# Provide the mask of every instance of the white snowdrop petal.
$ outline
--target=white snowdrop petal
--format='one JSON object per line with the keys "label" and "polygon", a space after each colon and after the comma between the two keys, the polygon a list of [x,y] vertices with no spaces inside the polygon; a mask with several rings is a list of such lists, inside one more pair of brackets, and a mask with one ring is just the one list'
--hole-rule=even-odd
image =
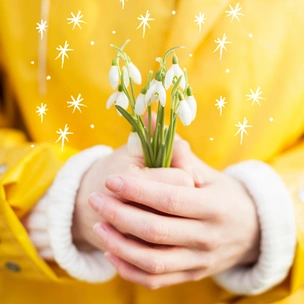
{"label": "white snowdrop petal", "polygon": [[197,103],[194,97],[192,96],[190,96],[186,98],[186,101],[191,111],[192,117],[192,122],[195,119],[197,110]]}
{"label": "white snowdrop petal", "polygon": [[109,74],[109,79],[112,89],[115,89],[117,86],[119,82],[119,76],[118,67],[116,66],[111,66],[111,68]]}
{"label": "white snowdrop petal", "polygon": [[145,102],[148,102],[151,98],[154,93],[156,85],[156,82],[154,82],[150,87],[146,94],[145,98]]}
{"label": "white snowdrop petal", "polygon": [[172,67],[174,70],[174,72],[175,76],[179,77],[184,74],[183,73],[183,72],[182,70],[178,64],[173,64]]}
{"label": "white snowdrop petal", "polygon": [[128,99],[126,95],[124,94],[126,93],[120,92],[119,91],[118,96],[116,101],[116,105],[118,105],[125,109],[125,111],[128,107]]}
{"label": "white snowdrop petal", "polygon": [[130,77],[133,79],[136,84],[140,85],[142,81],[141,73],[140,72],[138,68],[131,62],[129,64]]}
{"label": "white snowdrop petal", "polygon": [[158,86],[158,90],[157,90],[158,92],[161,105],[164,107],[166,103],[166,91],[161,82],[159,82],[157,86]]}
{"label": "white snowdrop petal", "polygon": [[157,81],[154,79],[150,82],[150,87],[155,84],[156,84]]}
{"label": "white snowdrop petal", "polygon": [[112,94],[108,99],[106,104],[106,108],[109,109],[113,104],[116,100],[117,98],[118,92],[116,92]]}
{"label": "white snowdrop petal", "polygon": [[190,125],[192,120],[192,114],[190,109],[186,101],[184,100],[183,99],[180,103],[179,107],[178,114],[183,125],[186,126]]}
{"label": "white snowdrop petal", "polygon": [[128,138],[127,146],[128,148],[129,153],[133,156],[141,156],[143,155],[142,150],[140,139],[137,133],[138,132],[131,132]]}
{"label": "white snowdrop petal", "polygon": [[171,86],[174,75],[175,77],[174,65],[172,65],[170,69],[167,72],[165,78],[165,87],[167,91],[170,86]]}
{"label": "white snowdrop petal", "polygon": [[186,85],[185,82],[185,78],[183,74],[181,81],[180,82],[180,87],[184,90]]}
{"label": "white snowdrop petal", "polygon": [[182,78],[180,82],[180,86],[184,91],[185,87],[185,78],[183,70],[182,70],[178,64],[173,64],[175,73],[175,75],[178,79],[181,75],[182,77]]}
{"label": "white snowdrop petal", "polygon": [[141,93],[140,93],[136,100],[135,107],[135,113],[138,115],[143,115],[145,113],[147,106],[147,104],[145,100],[145,95]]}

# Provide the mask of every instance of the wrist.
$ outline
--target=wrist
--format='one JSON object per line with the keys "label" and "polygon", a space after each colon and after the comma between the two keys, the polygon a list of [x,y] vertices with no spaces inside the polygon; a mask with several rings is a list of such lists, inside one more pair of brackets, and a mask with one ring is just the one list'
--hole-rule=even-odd
{"label": "wrist", "polygon": [[261,230],[257,209],[254,200],[243,183],[234,178],[236,182],[238,182],[243,189],[245,194],[246,196],[247,194],[247,199],[251,202],[250,206],[251,210],[250,210],[249,214],[251,214],[251,234],[250,232],[247,238],[247,241],[244,247],[243,253],[240,257],[239,261],[235,264],[238,265],[248,265],[256,263],[258,261],[260,253],[261,231]]}

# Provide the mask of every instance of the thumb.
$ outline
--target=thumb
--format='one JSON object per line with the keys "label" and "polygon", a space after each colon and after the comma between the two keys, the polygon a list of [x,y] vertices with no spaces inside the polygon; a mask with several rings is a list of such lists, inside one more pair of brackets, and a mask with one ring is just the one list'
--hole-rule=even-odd
{"label": "thumb", "polygon": [[188,173],[193,179],[196,187],[201,187],[209,183],[212,183],[215,179],[215,175],[216,171],[198,158],[192,151],[189,143],[185,139],[184,141],[179,135],[174,142],[174,146],[171,167],[181,169]]}
{"label": "thumb", "polygon": [[[150,117],[152,117],[151,121],[152,129],[152,134],[153,136],[154,132],[156,125],[157,116],[155,112],[152,112],[152,116]],[[144,123],[147,128],[148,126],[148,116],[147,112],[144,116]]]}

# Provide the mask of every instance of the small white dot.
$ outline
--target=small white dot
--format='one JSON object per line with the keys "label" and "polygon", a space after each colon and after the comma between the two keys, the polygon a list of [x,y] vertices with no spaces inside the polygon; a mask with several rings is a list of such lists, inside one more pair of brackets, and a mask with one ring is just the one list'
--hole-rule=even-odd
{"label": "small white dot", "polygon": [[174,9],[172,12],[172,15],[175,15],[176,13],[176,11]]}
{"label": "small white dot", "polygon": [[33,66],[35,62],[33,61],[31,61],[31,63]]}
{"label": "small white dot", "polygon": [[192,53],[188,55],[191,57],[194,55]]}
{"label": "small white dot", "polygon": [[211,136],[210,141],[213,141],[213,138]]}
{"label": "small white dot", "polygon": [[96,42],[92,41],[90,43],[91,45],[95,45],[93,44]]}
{"label": "small white dot", "polygon": [[112,34],[116,34],[116,31],[112,31]]}
{"label": "small white dot", "polygon": [[226,69],[226,71],[224,72],[229,73],[230,71],[230,69]]}
{"label": "small white dot", "polygon": [[95,125],[94,127],[94,123],[93,125],[92,123],[90,127],[93,129],[94,129]]}
{"label": "small white dot", "polygon": [[270,117],[269,120],[271,122],[273,122],[274,118],[273,120],[273,117]]}
{"label": "small white dot", "polygon": [[31,146],[31,148],[34,148],[35,147],[33,143]]}
{"label": "small white dot", "polygon": [[47,76],[46,79],[49,80],[51,79],[51,76]]}
{"label": "small white dot", "polygon": [[248,35],[250,39],[251,37],[252,39],[253,35],[251,33]]}

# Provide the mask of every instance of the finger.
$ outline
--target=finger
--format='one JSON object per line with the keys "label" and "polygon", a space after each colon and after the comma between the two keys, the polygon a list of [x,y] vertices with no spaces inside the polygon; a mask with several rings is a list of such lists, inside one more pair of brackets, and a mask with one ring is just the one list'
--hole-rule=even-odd
{"label": "finger", "polygon": [[201,279],[206,276],[202,270],[185,271],[172,273],[160,274],[151,274],[146,272],[123,260],[116,256],[111,253],[107,252],[105,255],[108,260],[116,267],[117,271],[121,277],[128,281],[147,287],[149,289],[154,290],[163,287],[170,286],[182,283],[194,281]]}
{"label": "finger", "polygon": [[[183,247],[174,247],[170,246],[152,247],[134,240],[127,238],[109,225],[104,223],[97,223],[94,227],[94,231],[102,240],[109,252],[146,272],[153,274],[161,274],[208,267],[207,259],[203,257],[203,254],[200,256],[195,252]],[[203,265],[205,261],[207,265]]]}
{"label": "finger", "polygon": [[138,177],[146,180],[150,180],[158,182],[167,184],[184,186],[189,187],[194,187],[194,181],[192,177],[186,172],[181,169],[177,168],[150,168],[144,167],[146,168],[140,168],[138,174],[135,175]]}
{"label": "finger", "polygon": [[213,215],[211,202],[214,201],[210,195],[216,195],[207,189],[209,188],[192,188],[181,186],[170,185],[162,183],[140,179],[132,176],[120,175],[112,175],[107,178],[105,183],[107,188],[114,193],[119,196],[130,201],[133,201],[171,215],[193,218],[203,219],[212,215]]}
{"label": "finger", "polygon": [[215,177],[215,170],[209,166],[199,159],[197,157],[191,150],[190,144],[186,141],[180,138],[174,141],[174,146],[172,158],[171,167],[178,168],[182,169],[190,175],[193,179],[196,187],[201,187],[205,185],[214,181]]}
{"label": "finger", "polygon": [[105,221],[109,223],[122,233],[127,233],[135,236],[147,242],[156,244],[173,245],[192,247],[204,247],[204,239],[208,239],[203,235],[209,235],[203,231],[207,228],[205,228],[204,224],[196,220],[165,216],[146,211],[123,203],[113,197],[102,195],[94,194],[89,197],[89,202],[92,207]]}

